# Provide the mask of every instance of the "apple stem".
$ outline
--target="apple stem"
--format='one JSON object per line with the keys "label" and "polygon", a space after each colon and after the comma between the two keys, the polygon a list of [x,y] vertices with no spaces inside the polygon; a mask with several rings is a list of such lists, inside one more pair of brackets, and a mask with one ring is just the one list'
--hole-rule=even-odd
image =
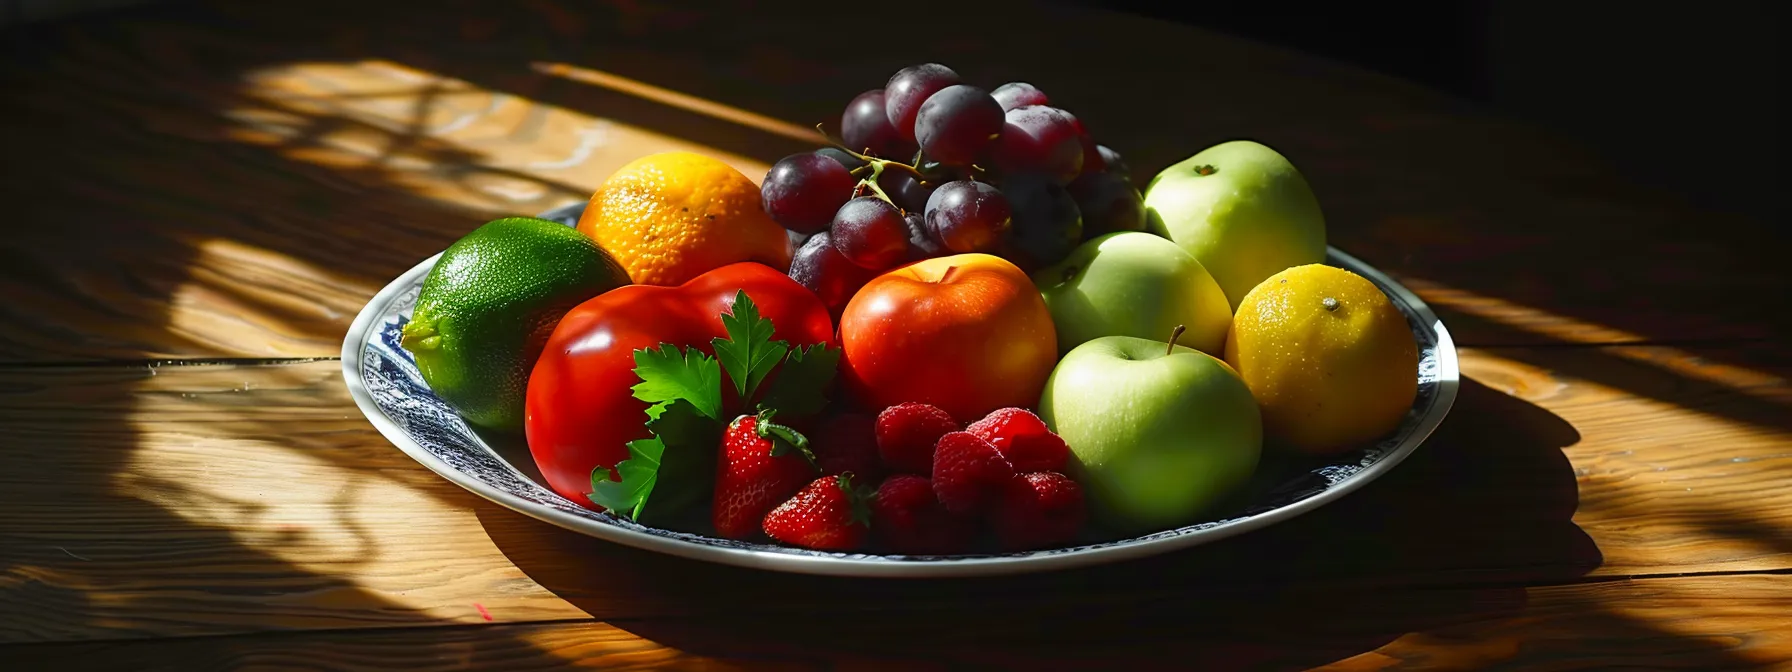
{"label": "apple stem", "polygon": [[1173,354],[1176,343],[1179,338],[1186,330],[1185,325],[1178,324],[1173,330],[1168,342],[1168,346],[1166,350],[1166,356]]}
{"label": "apple stem", "polygon": [[1216,173],[1218,169],[1211,165],[1201,165],[1193,168],[1193,171],[1200,176],[1208,176]]}
{"label": "apple stem", "polygon": [[941,276],[938,281],[938,283],[948,283],[959,267],[955,265],[948,267]]}

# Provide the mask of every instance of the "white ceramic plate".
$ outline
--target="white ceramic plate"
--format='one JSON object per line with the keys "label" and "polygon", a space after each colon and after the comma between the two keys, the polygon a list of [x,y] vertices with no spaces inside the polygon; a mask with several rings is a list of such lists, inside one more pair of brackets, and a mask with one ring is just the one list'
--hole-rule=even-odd
{"label": "white ceramic plate", "polygon": [[[565,528],[613,542],[692,559],[787,572],[872,577],[933,577],[1008,574],[1062,569],[1148,556],[1208,543],[1285,521],[1341,498],[1392,469],[1431,434],[1450,409],[1459,385],[1457,354],[1448,330],[1419,298],[1377,270],[1333,248],[1326,262],[1366,277],[1386,292],[1405,315],[1419,343],[1418,395],[1399,429],[1370,447],[1314,462],[1259,472],[1244,503],[1220,518],[1125,540],[1110,540],[1045,551],[951,556],[909,556],[822,552],[722,539],[643,526],[626,519],[585,509],[546,488],[520,438],[474,431],[429,390],[409,354],[397,346],[399,330],[409,317],[421,283],[437,258],[427,259],[391,282],[364,307],[347,334],[341,355],[347,388],[370,422],[399,449],[446,479],[509,509]],[[583,204],[543,215],[568,224],[576,219]]]}

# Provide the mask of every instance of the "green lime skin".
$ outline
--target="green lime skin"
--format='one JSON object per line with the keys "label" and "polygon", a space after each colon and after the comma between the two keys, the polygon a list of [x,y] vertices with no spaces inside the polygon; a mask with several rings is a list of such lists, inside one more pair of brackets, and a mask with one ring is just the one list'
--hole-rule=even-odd
{"label": "green lime skin", "polygon": [[411,320],[402,329],[401,346],[414,355],[421,374],[434,392],[475,426],[510,431],[521,430],[528,377],[554,327],[567,311],[584,301],[629,283],[627,272],[591,239],[571,228],[543,219],[516,217],[489,221],[448,247],[424,280]]}

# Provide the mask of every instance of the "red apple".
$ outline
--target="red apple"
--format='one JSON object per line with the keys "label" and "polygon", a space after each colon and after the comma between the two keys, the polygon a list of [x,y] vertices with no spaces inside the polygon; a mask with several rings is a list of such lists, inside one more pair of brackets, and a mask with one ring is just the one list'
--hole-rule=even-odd
{"label": "red apple", "polygon": [[840,320],[841,366],[842,378],[860,401],[874,410],[909,401],[927,402],[945,410],[961,422],[970,423],[1001,407],[1034,407],[1057,360],[1055,329],[1048,308],[1028,276],[1013,264],[995,255],[972,253],[928,259],[881,274],[863,286],[848,303]]}

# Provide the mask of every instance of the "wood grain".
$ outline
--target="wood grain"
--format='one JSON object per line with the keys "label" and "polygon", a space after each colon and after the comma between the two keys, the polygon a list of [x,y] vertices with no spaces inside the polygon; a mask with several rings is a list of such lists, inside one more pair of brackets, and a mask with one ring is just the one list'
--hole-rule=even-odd
{"label": "wood grain", "polygon": [[854,618],[824,610],[783,620],[684,619],[623,624],[636,633],[684,650],[782,655],[833,655],[921,662],[945,660],[967,669],[1070,670],[1302,669],[1325,666],[1341,669],[1780,669],[1792,661],[1792,631],[1784,627],[1784,615],[1792,603],[1792,576],[1761,576],[1656,579],[1528,588],[1442,587],[1427,591],[1348,591],[1289,589],[1267,593],[1210,596],[1175,593],[1099,606],[1046,605],[1019,611],[997,604],[912,615]]}
{"label": "wood grain", "polygon": [[478,669],[514,671],[578,669],[715,671],[734,670],[774,671],[826,669],[818,664],[799,661],[731,660],[688,653],[653,642],[614,625],[581,623],[407,628],[395,630],[189,638],[143,642],[102,642],[26,647],[11,651],[17,662],[37,669],[108,670],[190,672],[200,670],[426,670],[452,671]]}
{"label": "wood grain", "polygon": [[34,669],[123,670],[274,669],[412,670],[483,669],[840,669],[853,670],[1324,669],[1351,670],[1456,669],[1781,669],[1792,662],[1792,633],[1783,617],[1792,606],[1792,575],[1652,579],[1526,588],[1451,588],[1403,593],[1295,591],[1269,602],[1230,597],[1196,600],[1174,595],[1089,608],[1060,606],[1014,613],[996,608],[931,612],[920,617],[822,609],[788,618],[643,620],[596,623],[441,627],[367,631],[40,645],[10,649],[14,658]]}
{"label": "wood grain", "polygon": [[484,622],[481,607],[499,623],[593,616],[605,619],[758,613],[799,613],[844,600],[855,608],[926,610],[993,602],[1021,607],[1272,589],[1278,586],[1387,586],[1414,592],[1466,583],[1560,582],[1595,576],[1792,569],[1792,430],[1784,426],[1788,362],[1770,348],[1741,346],[1697,352],[1757,363],[1751,375],[1660,346],[1465,350],[1466,383],[1455,412],[1423,450],[1371,487],[1303,517],[1229,542],[1134,563],[1038,576],[976,581],[872,582],[784,576],[705,565],[615,546],[520,516],[469,495],[410,461],[369,427],[347,397],[333,360],[277,366],[44,367],[0,369],[0,423],[8,428],[0,476],[0,641],[93,639]]}
{"label": "wood grain", "polygon": [[346,395],[337,361],[286,366],[170,366],[124,370],[108,367],[0,372],[0,425],[8,427],[0,496],[0,640],[11,641],[404,625],[449,621],[482,622],[485,613],[502,622],[578,617],[581,613],[527,578],[496,549],[469,510],[465,492],[420,467],[374,432]]}
{"label": "wood grain", "polygon": [[[622,162],[652,151],[693,148],[723,157],[756,179],[771,160],[809,145],[775,129],[831,121],[844,102],[907,63],[942,59],[975,82],[1034,81],[1083,119],[1100,140],[1125,152],[1140,183],[1159,169],[1219,140],[1250,136],[1277,147],[1300,164],[1324,202],[1334,244],[1421,287],[1466,345],[1784,337],[1788,321],[1767,310],[1792,287],[1772,256],[1771,231],[1755,223],[1683,209],[1670,196],[1631,189],[1574,145],[1393,80],[1189,28],[1118,14],[1004,3],[951,10],[966,19],[940,27],[918,9],[884,28],[917,38],[851,55],[809,35],[852,34],[853,17],[803,3],[682,9],[638,4],[500,3],[280,2],[151,8],[122,18],[79,21],[30,32],[0,75],[16,103],[0,111],[0,144],[10,165],[32,166],[0,184],[23,225],[0,243],[0,362],[206,356],[331,355],[357,309],[387,280],[488,218],[577,201]],[[1018,44],[1073,43],[1088,46],[1013,60],[1010,53],[1043,51]],[[1013,22],[1014,29],[991,34],[977,17]],[[1587,263],[1593,249],[1619,263]]]}

